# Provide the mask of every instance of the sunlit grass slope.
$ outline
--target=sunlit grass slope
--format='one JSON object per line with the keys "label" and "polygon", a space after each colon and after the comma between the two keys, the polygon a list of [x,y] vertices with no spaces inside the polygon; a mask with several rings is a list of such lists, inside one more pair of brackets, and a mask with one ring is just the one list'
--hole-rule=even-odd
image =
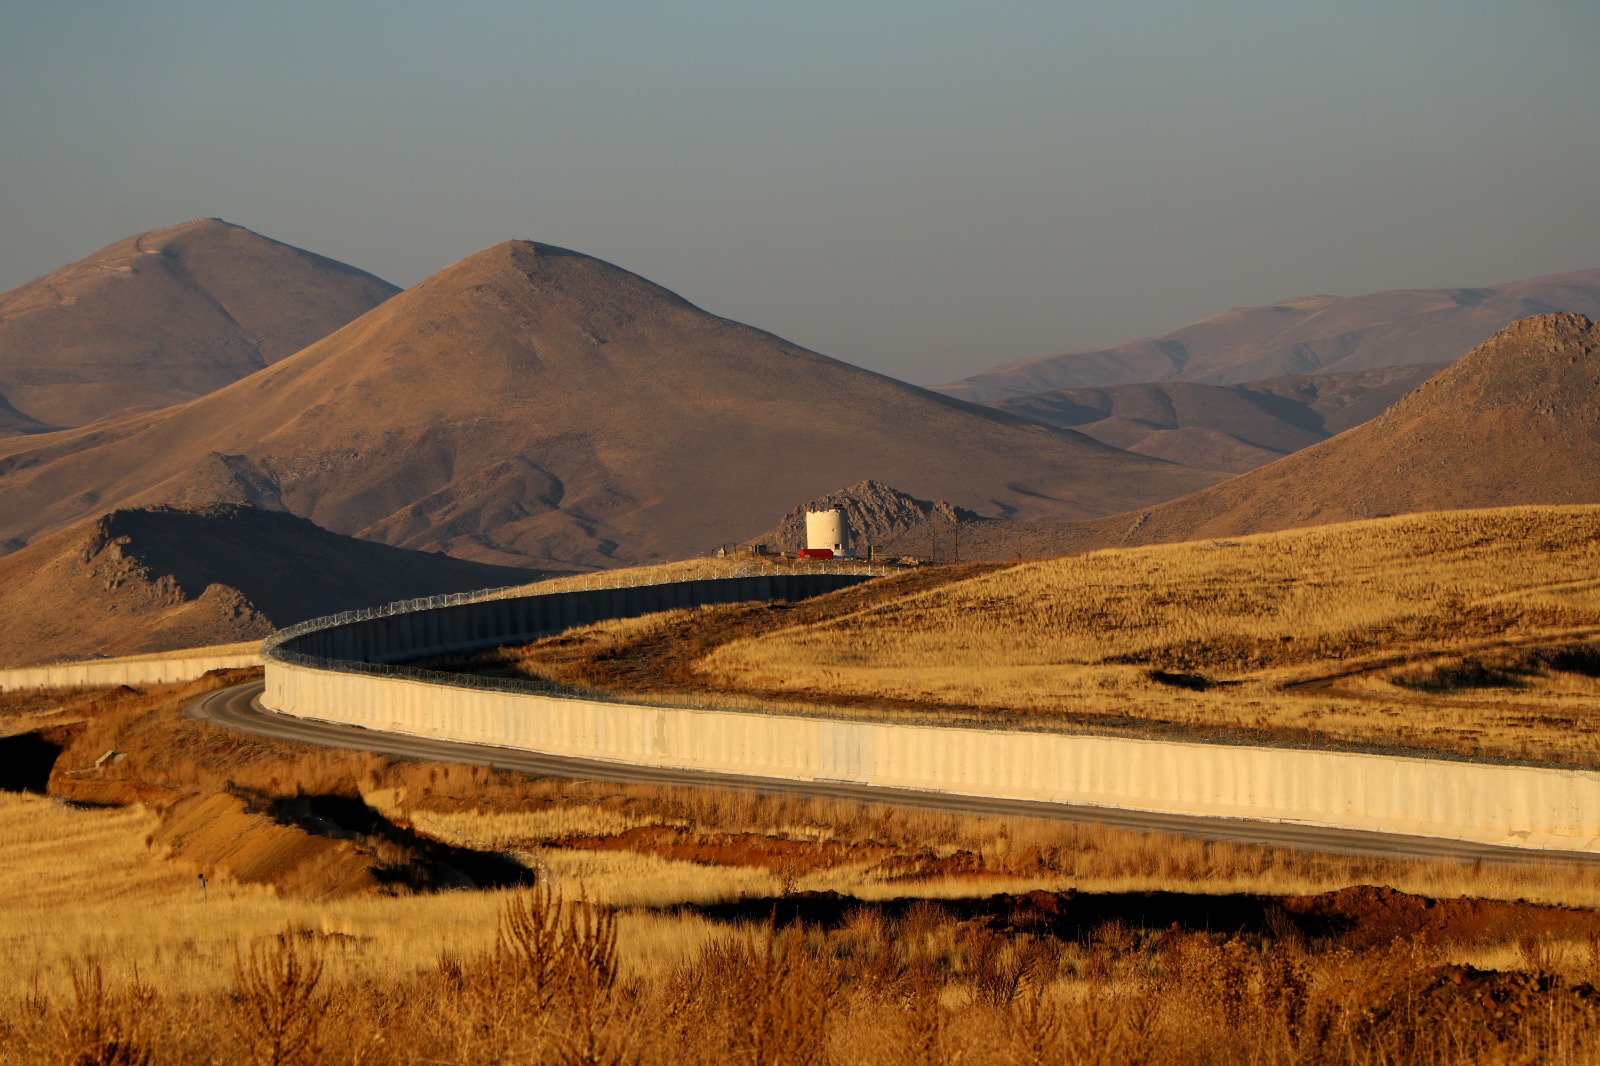
{"label": "sunlit grass slope", "polygon": [[1107,551],[1016,566],[842,617],[718,648],[700,666],[709,681],[764,693],[823,692],[1003,711],[1033,718],[1288,734],[1297,739],[1355,741],[1584,764],[1600,762],[1600,650],[1600,508],[1585,505],[1433,513],[1225,540]]}

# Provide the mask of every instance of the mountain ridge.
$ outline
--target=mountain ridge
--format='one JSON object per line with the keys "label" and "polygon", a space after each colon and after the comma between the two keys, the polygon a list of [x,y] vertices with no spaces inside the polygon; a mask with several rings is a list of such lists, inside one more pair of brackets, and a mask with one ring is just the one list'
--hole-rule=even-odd
{"label": "mountain ridge", "polygon": [[303,619],[407,598],[538,580],[542,572],[488,566],[341,537],[294,516],[233,505],[198,508],[122,508],[83,521],[0,559],[0,660],[9,667],[59,659],[132,654],[253,639]]}
{"label": "mountain ridge", "polygon": [[1154,338],[1138,338],[1105,348],[1085,349],[1012,362],[933,388],[978,403],[1061,389],[1176,381],[1224,385],[1287,375],[1375,369],[1379,367],[1454,360],[1511,322],[1538,313],[1569,311],[1600,318],[1600,272],[1600,268],[1555,274],[1480,288],[1386,290],[1353,297],[1311,296],[1231,309]]}
{"label": "mountain ridge", "polygon": [[446,268],[304,350],[178,407],[39,437],[0,441],[0,539],[15,546],[107,506],[236,502],[283,508],[336,532],[488,562],[549,566],[606,566],[703,553],[721,542],[746,539],[794,501],[873,477],[996,516],[1087,517],[1176,496],[1218,476],[1123,452],[1083,436],[966,404],[800,348],[758,329],[710,315],[652,282],[590,256],[532,242],[507,241]]}
{"label": "mountain ridge", "polygon": [[985,405],[1050,425],[1071,428],[1113,446],[1198,467],[1242,474],[1375,417],[1447,364],[1427,363],[1321,375],[1296,375],[1230,385],[1210,385],[1181,381],[1059,390],[989,401]]}

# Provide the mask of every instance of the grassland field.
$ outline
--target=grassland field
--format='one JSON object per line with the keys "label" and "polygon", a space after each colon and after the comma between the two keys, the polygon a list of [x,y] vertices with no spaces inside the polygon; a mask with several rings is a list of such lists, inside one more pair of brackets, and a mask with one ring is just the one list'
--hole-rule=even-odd
{"label": "grassland field", "polygon": [[[1400,1062],[1588,1062],[1600,1053],[1600,869],[1557,861],[1509,864],[1362,858],[1039,820],[972,816],[832,799],[537,778],[479,766],[427,764],[233,734],[184,713],[196,696],[250,674],[239,671],[180,686],[0,695],[0,1062]],[[1588,765],[1592,750],[1598,508],[1560,508],[1394,519],[1307,533],[1093,555],[1014,567],[926,568],[802,605],[683,612],[579,630],[473,667],[534,672],[573,686],[823,707],[829,713],[1029,716],[1063,728],[1159,729],[1333,740]]]}
{"label": "grassland field", "polygon": [[588,691],[723,705],[1032,728],[1300,744],[1580,767],[1600,767],[1600,507],[1546,507],[1426,514],[1219,541],[1098,552],[1007,567],[952,567],[905,575],[796,606],[712,608],[609,623],[482,657],[464,668],[537,677]]}

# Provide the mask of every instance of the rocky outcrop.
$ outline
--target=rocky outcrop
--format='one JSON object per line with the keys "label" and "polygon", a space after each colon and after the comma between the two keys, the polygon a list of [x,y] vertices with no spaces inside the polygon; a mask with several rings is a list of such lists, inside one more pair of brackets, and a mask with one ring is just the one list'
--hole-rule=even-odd
{"label": "rocky outcrop", "polygon": [[869,480],[835,491],[799,506],[789,513],[778,526],[756,540],[779,550],[792,551],[804,545],[806,511],[838,507],[843,510],[849,522],[853,542],[862,552],[868,544],[913,554],[918,533],[926,535],[930,526],[951,529],[958,523],[990,522],[971,510],[957,507],[943,500],[923,500],[877,481]]}

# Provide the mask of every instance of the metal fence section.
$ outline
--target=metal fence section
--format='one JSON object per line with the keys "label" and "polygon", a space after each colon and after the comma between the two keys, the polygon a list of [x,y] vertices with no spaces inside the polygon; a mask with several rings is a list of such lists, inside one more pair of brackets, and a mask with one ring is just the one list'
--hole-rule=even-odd
{"label": "metal fence section", "polygon": [[549,694],[559,690],[536,681],[483,677],[423,669],[408,664],[408,660],[471,652],[537,638],[579,625],[672,609],[750,601],[796,600],[840,589],[888,574],[887,568],[836,564],[792,569],[748,565],[710,579],[640,580],[621,575],[598,574],[551,591],[534,586],[513,586],[420,598],[309,620],[279,631],[262,642],[261,654],[265,662],[379,675],[503,691]]}

